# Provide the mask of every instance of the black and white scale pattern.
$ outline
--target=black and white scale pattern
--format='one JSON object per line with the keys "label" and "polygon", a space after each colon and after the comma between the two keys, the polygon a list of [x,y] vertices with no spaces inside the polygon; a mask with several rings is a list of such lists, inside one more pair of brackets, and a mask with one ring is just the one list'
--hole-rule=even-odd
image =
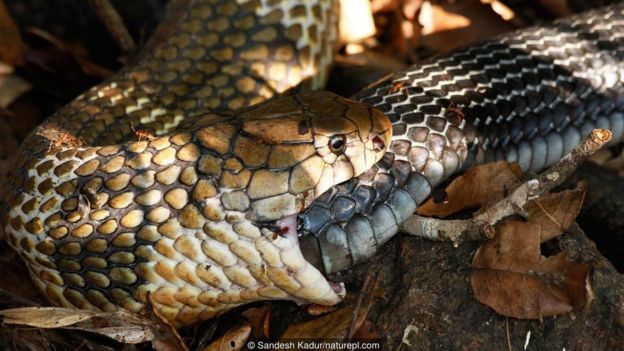
{"label": "black and white scale pattern", "polygon": [[473,160],[480,162],[504,159],[518,162],[524,170],[537,171],[555,162],[568,152],[595,128],[611,129],[614,143],[621,141],[624,133],[624,4],[619,4],[583,14],[558,22],[514,32],[489,42],[457,51],[443,58],[414,66],[356,94],[355,99],[369,103],[388,114],[393,123],[393,140],[390,152],[368,173],[337,187],[320,198],[299,218],[302,231],[314,235],[304,235],[301,239],[304,252],[309,260],[324,268],[327,273],[334,273],[366,260],[399,231],[400,225],[430,194],[432,188]]}

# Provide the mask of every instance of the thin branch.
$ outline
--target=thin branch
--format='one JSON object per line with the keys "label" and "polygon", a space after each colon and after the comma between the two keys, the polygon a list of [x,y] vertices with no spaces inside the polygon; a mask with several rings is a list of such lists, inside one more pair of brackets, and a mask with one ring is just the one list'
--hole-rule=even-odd
{"label": "thin branch", "polygon": [[367,310],[370,306],[370,303],[374,295],[374,292],[377,287],[378,282],[378,278],[373,271],[369,271],[366,276],[358,297],[355,308],[353,312],[352,320],[346,337],[345,341],[351,341],[351,339],[355,333],[358,327],[361,327],[362,320],[358,326],[358,320],[361,316],[360,315],[361,309],[363,304],[367,306]]}
{"label": "thin branch", "polygon": [[125,52],[130,52],[136,50],[136,45],[121,17],[109,0],[91,0],[92,3],[99,17],[119,47]]}
{"label": "thin branch", "polygon": [[439,241],[451,241],[457,245],[462,242],[487,239],[493,237],[495,233],[493,226],[505,217],[518,214],[525,215],[527,204],[561,184],[583,163],[594,153],[611,140],[612,134],[609,130],[601,129],[594,129],[591,134],[568,154],[535,178],[527,181],[516,188],[512,193],[495,204],[477,213],[473,218],[464,220],[444,220],[413,215],[403,223],[402,230],[409,234]]}

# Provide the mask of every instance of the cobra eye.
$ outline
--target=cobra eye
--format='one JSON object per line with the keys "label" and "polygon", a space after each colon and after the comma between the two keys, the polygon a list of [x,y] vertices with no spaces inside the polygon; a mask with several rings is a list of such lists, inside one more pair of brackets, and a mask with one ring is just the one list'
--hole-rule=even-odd
{"label": "cobra eye", "polygon": [[336,154],[340,154],[345,151],[346,145],[346,137],[343,135],[335,135],[330,138],[329,143],[329,147],[332,153]]}

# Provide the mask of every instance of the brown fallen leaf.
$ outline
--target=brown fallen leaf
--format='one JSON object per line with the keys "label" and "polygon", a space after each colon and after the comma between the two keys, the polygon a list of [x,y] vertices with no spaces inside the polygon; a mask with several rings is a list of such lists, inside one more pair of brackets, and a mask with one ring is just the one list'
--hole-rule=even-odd
{"label": "brown fallen leaf", "polygon": [[400,57],[404,57],[410,62],[415,62],[418,60],[417,49],[420,45],[421,31],[421,25],[418,21],[418,15],[424,0],[396,0],[394,1],[373,1],[371,5],[372,10],[378,17],[376,23],[381,26],[382,38],[388,41],[394,55],[398,53]]}
{"label": "brown fallen leaf", "polygon": [[154,336],[151,340],[153,348],[157,351],[190,351],[176,329],[153,305],[151,294],[148,291],[147,298],[147,304],[145,309],[147,316],[154,326]]}
{"label": "brown fallen leaf", "polygon": [[[290,325],[280,338],[280,342],[286,343],[292,340],[344,340],[347,336],[352,324],[353,317],[356,312],[356,305],[352,304],[336,311],[318,318],[304,322]],[[362,307],[356,317],[355,327],[356,331],[363,324],[371,304]]]}
{"label": "brown fallen leaf", "polygon": [[540,262],[541,257],[540,248],[540,225],[535,223],[525,222],[514,220],[507,220],[495,225],[496,234],[494,238],[485,242],[476,252],[473,262],[473,267],[477,269],[483,268],[521,273],[527,272],[536,264]]}
{"label": "brown fallen leaf", "polygon": [[604,167],[618,172],[621,177],[624,177],[624,150],[615,150],[610,148],[608,149],[602,149],[597,152],[591,156],[590,161]]}
{"label": "brown fallen leaf", "polygon": [[[87,49],[79,44],[67,41],[57,37],[50,33],[41,29],[33,27],[27,27],[25,32],[47,42],[59,51],[69,55],[74,59],[84,74],[98,78],[105,79],[112,75],[114,72],[103,66],[97,64],[90,59]],[[49,69],[44,60],[38,59],[36,56],[30,55],[29,60],[45,69]]]}
{"label": "brown fallen leaf", "polygon": [[270,325],[271,309],[270,304],[265,305],[265,306],[257,308],[258,307],[252,307],[242,312],[241,316],[242,315],[247,321],[251,326],[252,330],[252,337],[255,339],[259,339],[261,338],[268,339],[270,335]]}
{"label": "brown fallen leaf", "polygon": [[15,66],[21,65],[25,62],[24,57],[24,45],[18,28],[15,22],[10,15],[5,5],[3,0],[0,0],[0,61],[4,62],[10,65]]}
{"label": "brown fallen leaf", "polygon": [[578,215],[582,206],[587,188],[587,184],[580,181],[575,189],[554,193],[547,194],[529,203],[527,207],[528,213],[528,221],[534,223],[538,223],[540,226],[541,243],[558,236],[570,227]]}
{"label": "brown fallen leaf", "polygon": [[312,304],[307,307],[307,313],[312,316],[317,316],[326,314],[335,311],[337,308],[334,306],[328,306],[322,305]]}
{"label": "brown fallen leaf", "polygon": [[518,179],[522,172],[517,163],[510,164],[502,161],[501,162],[489,163],[473,167],[463,175],[455,179],[451,183],[446,189],[447,196],[445,202],[441,203],[435,203],[433,199],[430,199],[418,208],[417,214],[424,216],[437,216],[441,218],[445,218],[454,213],[468,209],[475,209],[487,204],[494,203],[501,199],[518,183]]}
{"label": "brown fallen leaf", "polygon": [[155,336],[153,323],[137,315],[124,310],[120,310],[113,312],[102,312],[53,307],[26,307],[1,310],[0,315],[3,325],[20,325],[41,328],[60,328],[81,330],[103,335],[122,343],[136,344],[153,340]]}
{"label": "brown fallen leaf", "polygon": [[481,3],[489,5],[494,12],[501,17],[504,21],[511,21],[514,25],[519,26],[523,26],[526,24],[515,17],[516,15],[513,10],[502,2],[497,0],[480,0]]}
{"label": "brown fallen leaf", "polygon": [[557,17],[564,17],[569,16],[574,13],[570,8],[567,0],[537,0],[544,8]]}
{"label": "brown fallen leaf", "polygon": [[31,307],[36,306],[45,305],[46,301],[39,293],[39,289],[32,283],[30,276],[26,267],[16,252],[9,247],[5,241],[0,242],[0,266],[2,267],[3,277],[0,281],[0,293],[2,296],[2,302],[4,307],[23,306],[27,306]]}
{"label": "brown fallen leaf", "polygon": [[588,282],[590,265],[570,262],[566,251],[543,260],[540,251],[541,225],[537,223],[506,220],[496,226],[497,236],[483,244],[476,252],[473,263],[474,270],[470,276],[471,285],[477,299],[495,310],[498,314],[521,319],[538,319],[568,312],[586,305],[591,299],[591,288]]}
{"label": "brown fallen leaf", "polygon": [[377,283],[377,279],[367,277],[361,291],[357,303],[349,305],[333,312],[311,320],[290,325],[281,336],[279,341],[285,343],[294,340],[346,340],[351,339],[354,333],[361,327],[365,320],[372,304]]}
{"label": "brown fallen leaf", "polygon": [[373,321],[367,319],[360,327],[355,333],[352,338],[352,340],[357,341],[363,341],[380,340],[382,336],[375,330],[375,326]]}
{"label": "brown fallen leaf", "polygon": [[373,13],[393,11],[399,8],[399,0],[371,0],[371,9]]}
{"label": "brown fallen leaf", "polygon": [[[16,160],[19,154],[19,144],[14,135],[12,129],[7,120],[4,118],[0,112],[0,135],[2,135],[2,140],[0,140],[0,179],[6,179],[10,171],[14,169]],[[0,185],[0,197],[8,190],[8,182],[2,182]],[[0,240],[4,236],[0,235]]]}
{"label": "brown fallen leaf", "polygon": [[16,74],[4,75],[0,74],[0,108],[5,109],[10,105],[18,98],[24,94],[32,89],[32,85],[27,81]]}
{"label": "brown fallen leaf", "polygon": [[247,324],[242,326],[233,328],[227,331],[225,334],[214,341],[209,345],[201,351],[236,351],[240,350],[245,346],[248,339],[251,333],[252,327]]}
{"label": "brown fallen leaf", "polygon": [[419,14],[418,20],[423,27],[421,39],[421,45],[436,53],[449,51],[455,48],[462,47],[475,42],[486,39],[498,34],[513,30],[515,26],[502,18],[492,8],[489,4],[484,4],[478,1],[453,1],[443,2],[425,1]]}
{"label": "brown fallen leaf", "polygon": [[17,345],[21,346],[28,350],[52,350],[50,343],[46,338],[44,334],[40,332],[40,329],[17,329],[12,331],[9,335],[0,335],[3,340],[3,344],[8,345],[12,344],[13,348],[17,348]]}
{"label": "brown fallen leaf", "polygon": [[364,39],[375,35],[376,31],[372,14],[370,0],[340,0],[339,34],[341,43],[357,43]]}

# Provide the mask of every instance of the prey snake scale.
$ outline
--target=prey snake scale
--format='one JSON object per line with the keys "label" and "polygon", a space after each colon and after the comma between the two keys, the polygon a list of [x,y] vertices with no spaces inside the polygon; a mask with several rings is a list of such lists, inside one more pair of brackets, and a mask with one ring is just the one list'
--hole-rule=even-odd
{"label": "prey snake scale", "polygon": [[[624,23],[623,6],[615,6],[537,29],[533,28],[408,69],[356,95],[357,103],[326,93],[309,93],[262,102],[299,84],[314,88],[323,82],[335,39],[335,1],[249,0],[172,0],[167,16],[135,63],[58,111],[26,139],[11,186],[4,224],[9,242],[26,262],[35,282],[54,304],[90,309],[112,310],[119,306],[135,311],[144,308],[148,290],[157,309],[176,325],[186,325],[218,314],[243,303],[272,298],[331,304],[338,302],[343,287],[329,283],[314,265],[331,274],[366,259],[399,230],[399,225],[429,194],[431,188],[472,160],[503,158],[520,161],[525,169],[537,169],[562,156],[591,126],[608,127],[619,138],[624,130],[622,87],[624,44],[618,33]],[[136,140],[133,128],[149,130],[145,140]]]}

